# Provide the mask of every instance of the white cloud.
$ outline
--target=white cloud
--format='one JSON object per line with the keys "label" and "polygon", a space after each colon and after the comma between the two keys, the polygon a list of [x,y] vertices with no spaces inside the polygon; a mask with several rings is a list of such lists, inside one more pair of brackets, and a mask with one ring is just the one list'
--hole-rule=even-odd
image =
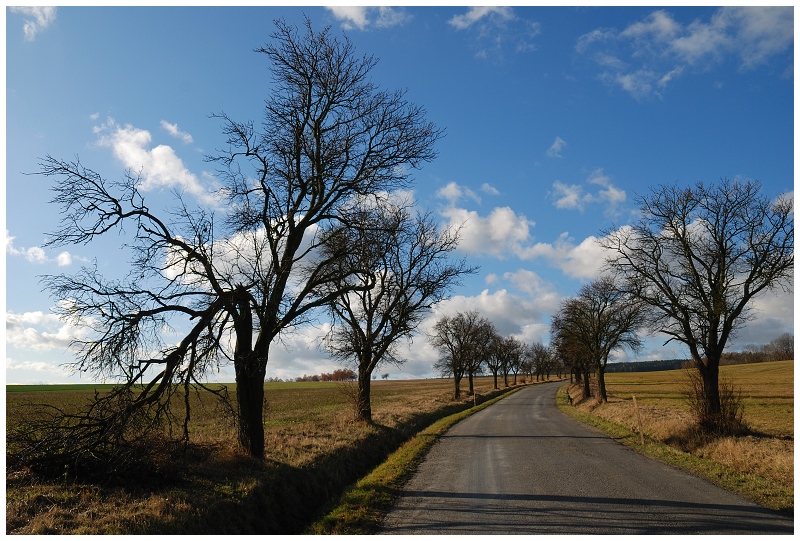
{"label": "white cloud", "polygon": [[[523,336],[525,328],[534,325],[549,325],[549,316],[552,310],[557,308],[559,300],[557,293],[547,290],[545,296],[527,295],[517,295],[503,288],[493,292],[486,289],[476,296],[469,296],[457,295],[437,304],[430,315],[420,328],[426,332],[430,332],[435,322],[445,315],[452,315],[470,310],[475,310],[488,319],[494,324],[501,335],[508,336]],[[554,304],[551,299],[557,299]]]}
{"label": "white cloud", "polygon": [[556,180],[553,184],[553,195],[556,207],[562,209],[573,209],[583,211],[589,204],[606,204],[605,214],[615,214],[618,208],[626,199],[626,192],[616,187],[610,182],[610,178],[600,169],[595,169],[587,179],[587,184],[597,185],[603,188],[593,193],[585,193],[582,185],[569,185]]}
{"label": "white cloud", "polygon": [[733,27],[735,36],[734,43],[742,60],[743,68],[752,68],[767,61],[772,56],[780,53],[791,48],[794,40],[793,6],[771,6],[749,7],[739,7],[726,7],[721,10],[721,16],[728,19]]}
{"label": "white cloud", "polygon": [[763,345],[782,334],[787,332],[794,334],[794,296],[792,290],[785,292],[780,288],[770,291],[766,291],[752,300],[749,305],[751,320],[741,327],[735,334],[730,343],[730,347],[739,347],[750,344]]}
{"label": "white cloud", "polygon": [[562,209],[576,209],[583,210],[583,191],[581,186],[577,185],[568,185],[558,181],[554,181],[553,188],[556,199],[555,204],[556,207]]}
{"label": "white cloud", "polygon": [[180,131],[177,124],[172,124],[164,120],[161,120],[161,124],[162,128],[166,130],[169,134],[183,141],[184,143],[189,144],[193,142],[193,138],[190,134]]}
{"label": "white cloud", "polygon": [[562,158],[561,152],[567,145],[566,141],[561,138],[557,136],[555,140],[546,153],[548,157],[555,158]]}
{"label": "white cloud", "polygon": [[[24,248],[24,247],[17,248],[14,244],[15,237],[10,236],[8,229],[5,232],[5,252],[10,255],[23,257],[29,262],[37,264],[45,264],[54,262],[59,266],[68,266],[72,264],[74,256],[67,251],[63,251],[54,258],[49,258],[43,248],[37,247]],[[85,258],[77,258],[85,262]]]}
{"label": "white cloud", "polygon": [[524,53],[537,50],[533,39],[541,33],[541,25],[537,22],[518,17],[510,7],[473,7],[468,8],[467,12],[455,15],[447,22],[458,31],[468,31],[475,39],[473,45],[476,49],[475,56],[482,59],[503,57],[504,51],[511,50],[516,53]]}
{"label": "white cloud", "polygon": [[658,10],[650,14],[644,21],[633,23],[620,34],[623,38],[654,40],[658,42],[667,42],[674,38],[680,31],[680,25],[672,19],[668,13],[662,10]]}
{"label": "white cloud", "polygon": [[[6,357],[6,384],[37,384],[52,383],[54,378],[60,381],[66,381],[68,377],[72,375],[72,371],[65,367],[50,362],[42,361],[19,360],[12,358]],[[34,373],[37,377],[31,377]],[[48,381],[43,381],[45,377]]]}
{"label": "white cloud", "polygon": [[592,44],[612,40],[616,38],[617,34],[615,30],[607,28],[600,28],[583,35],[579,36],[575,47],[577,52],[582,53],[586,51]]}
{"label": "white cloud", "polygon": [[11,12],[21,14],[29,18],[25,20],[23,27],[26,41],[34,41],[37,34],[50,26],[55,21],[57,12],[57,7],[27,6],[24,7],[10,7]]}
{"label": "white cloud", "polygon": [[553,243],[538,243],[524,250],[519,256],[524,259],[534,259],[541,258],[570,277],[583,280],[592,280],[601,275],[606,255],[605,251],[600,245],[597,238],[593,236],[588,237],[576,245],[573,240],[566,231]]}
{"label": "white cloud", "polygon": [[370,26],[375,26],[379,28],[386,28],[401,25],[411,19],[411,15],[402,8],[383,6],[375,7],[325,6],[334,16],[337,20],[341,21],[343,29],[348,30],[358,29],[359,30],[365,30]]}
{"label": "white cloud", "polygon": [[500,193],[498,189],[491,185],[487,183],[483,183],[481,186],[481,191],[490,195],[499,195]]}
{"label": "white cloud", "polygon": [[522,252],[530,239],[529,229],[535,226],[535,222],[529,221],[524,215],[517,215],[510,207],[498,207],[492,210],[488,216],[480,216],[477,212],[459,208],[451,207],[442,211],[443,216],[448,220],[448,227],[454,229],[460,227],[460,237],[459,250],[469,253],[491,255],[498,257],[504,257]]}
{"label": "white cloud", "polygon": [[[468,188],[460,186],[455,182],[451,182],[436,192],[436,197],[447,200],[452,205],[464,198],[470,199],[478,203],[482,202],[480,198],[475,192]],[[491,188],[488,184],[483,185]]]}
{"label": "white cloud", "polygon": [[66,350],[74,339],[84,335],[83,329],[63,322],[54,314],[46,314],[40,311],[20,313],[6,312],[6,340],[8,344],[17,348],[36,351]]}
{"label": "white cloud", "polygon": [[513,19],[514,15],[511,7],[477,7],[473,6],[468,8],[466,13],[454,16],[449,20],[449,24],[460,30],[466,29],[472,26],[479,21],[489,18],[505,21]]}
{"label": "white cloud", "polygon": [[99,135],[98,144],[112,149],[114,155],[127,168],[142,175],[143,180],[139,186],[142,191],[153,191],[162,188],[170,188],[189,193],[205,204],[213,205],[218,203],[218,198],[211,194],[195,174],[191,173],[169,145],[158,145],[151,148],[152,137],[149,131],[137,128],[129,124],[122,126],[117,125],[114,120],[109,118],[105,124],[94,128],[94,132]]}
{"label": "white cloud", "polygon": [[[752,69],[767,62],[778,56],[791,51],[794,38],[793,10],[792,6],[762,7],[720,7],[707,21],[696,19],[685,25],[679,22],[666,10],[653,11],[645,19],[631,24],[621,31],[605,28],[600,28],[579,37],[576,43],[578,53],[592,52],[591,58],[604,69],[598,78],[608,84],[618,86],[637,99],[658,96],[680,76],[685,76],[689,66],[705,71],[726,58],[738,56],[742,70]],[[629,55],[627,63],[619,57],[625,52],[613,49],[627,46]],[[784,61],[788,64],[792,62],[787,56]]]}

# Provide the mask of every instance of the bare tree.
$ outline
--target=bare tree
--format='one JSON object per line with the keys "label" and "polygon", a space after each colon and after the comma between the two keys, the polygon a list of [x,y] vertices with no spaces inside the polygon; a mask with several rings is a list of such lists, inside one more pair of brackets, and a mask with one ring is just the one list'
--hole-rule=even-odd
{"label": "bare tree", "polygon": [[498,388],[497,382],[498,372],[503,373],[505,379],[504,384],[508,388],[508,373],[514,369],[515,365],[519,364],[521,357],[523,348],[523,344],[513,337],[502,337],[495,332],[491,338],[490,346],[487,353],[486,362],[487,366],[492,373],[494,378],[494,389]]}
{"label": "bare tree", "polygon": [[591,397],[590,375],[592,367],[590,360],[590,354],[584,344],[578,340],[576,336],[569,331],[562,319],[562,314],[558,313],[552,317],[551,330],[551,346],[554,352],[564,364],[574,373],[576,382],[583,382],[583,395],[585,399]]}
{"label": "bare tree", "polygon": [[793,200],[785,195],[771,201],[760,193],[760,183],[753,181],[740,182],[725,179],[709,187],[701,183],[683,189],[676,185],[661,186],[638,198],[642,219],[635,225],[608,232],[602,244],[610,251],[608,265],[622,280],[627,291],[653,308],[652,328],[687,346],[694,364],[702,377],[706,412],[711,419],[720,414],[719,363],[728,340],[748,318],[748,305],[760,292],[779,287],[791,291],[793,274]]}
{"label": "bare tree", "polygon": [[641,343],[636,332],[644,324],[645,304],[617,287],[612,277],[604,276],[582,287],[577,297],[565,300],[561,306],[558,318],[554,318],[553,325],[557,334],[567,334],[574,340],[582,344],[588,357],[598,376],[599,396],[600,401],[607,401],[604,374],[610,353],[617,348],[628,347],[635,350],[639,348]]}
{"label": "bare tree", "polygon": [[[76,369],[121,379],[127,394],[150,367],[160,367],[155,376],[120,411],[129,413],[165,400],[166,393],[178,383],[197,380],[220,364],[232,362],[236,375],[239,444],[253,457],[264,456],[263,400],[265,376],[270,346],[280,333],[308,319],[310,313],[344,292],[330,289],[325,296],[316,293],[333,278],[327,259],[318,255],[325,236],[318,233],[329,223],[343,224],[353,197],[406,187],[410,169],[434,158],[433,145],[442,133],[424,119],[425,110],[406,101],[403,93],[377,89],[369,77],[377,61],[372,57],[357,57],[351,42],[333,37],[328,28],[316,33],[307,19],[304,32],[279,20],[271,42],[258,50],[270,60],[273,84],[259,132],[252,122],[237,122],[219,113],[228,146],[208,159],[217,164],[227,204],[220,221],[203,209],[189,208],[180,199],[177,210],[160,216],[148,206],[139,190],[140,178],[128,173],[120,182],[110,182],[80,164],[46,157],[40,173],[57,178],[55,202],[62,206],[62,229],[51,235],[49,244],[87,243],[100,236],[127,230],[133,232],[131,272],[124,280],[106,279],[97,268],[85,269],[76,276],[47,276],[45,286],[60,302],[63,316],[92,327],[93,336],[77,343]],[[121,416],[101,407],[91,426],[105,426]],[[166,324],[184,333],[180,339],[165,341],[160,333]],[[302,278],[294,270],[304,264]],[[105,427],[95,434],[101,441]]]}
{"label": "bare tree", "polygon": [[430,342],[440,353],[440,357],[433,367],[443,376],[452,376],[454,380],[454,399],[460,398],[460,382],[480,360],[483,354],[482,348],[484,343],[487,329],[491,324],[488,320],[480,316],[477,311],[469,311],[451,316],[444,316],[434,325],[432,334],[428,335]]}
{"label": "bare tree", "polygon": [[764,348],[765,353],[770,357],[770,360],[793,360],[793,348],[794,336],[790,333],[784,333],[771,341]]}
{"label": "bare tree", "polygon": [[357,367],[358,381],[357,418],[371,423],[370,378],[376,367],[385,362],[399,366],[405,361],[396,355],[396,345],[401,338],[411,336],[432,304],[441,301],[464,273],[475,272],[462,261],[449,261],[448,257],[458,244],[457,234],[449,231],[440,231],[430,214],[412,214],[404,204],[396,204],[389,200],[379,200],[369,204],[361,204],[353,214],[358,214],[347,227],[339,228],[331,232],[325,249],[336,267],[331,274],[340,278],[331,280],[322,290],[326,297],[330,291],[351,290],[347,294],[336,296],[329,305],[334,324],[325,342],[335,357],[344,362],[354,361]]}
{"label": "bare tree", "polygon": [[551,371],[552,357],[551,350],[540,342],[536,342],[526,347],[526,356],[529,360],[536,374],[536,381],[545,380]]}

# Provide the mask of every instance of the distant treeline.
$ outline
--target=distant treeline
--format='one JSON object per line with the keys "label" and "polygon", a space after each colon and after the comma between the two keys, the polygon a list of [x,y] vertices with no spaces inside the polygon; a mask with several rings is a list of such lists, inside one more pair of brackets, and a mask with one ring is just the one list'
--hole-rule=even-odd
{"label": "distant treeline", "polygon": [[353,370],[347,369],[338,369],[331,373],[324,373],[317,375],[310,375],[312,376],[305,375],[295,378],[295,381],[300,382],[338,381],[354,381],[357,379],[357,375]]}
{"label": "distant treeline", "polygon": [[685,359],[672,359],[668,360],[644,361],[629,362],[609,363],[606,368],[606,373],[619,372],[639,372],[660,371],[680,369],[688,361]]}
{"label": "distant treeline", "polygon": [[[793,360],[793,334],[785,333],[763,346],[750,345],[746,346],[739,352],[724,352],[719,364],[726,365],[748,364],[772,361]],[[691,362],[686,359],[673,359],[669,360],[643,361],[612,363],[607,364],[606,372],[639,372],[658,371],[680,369],[685,365],[691,367]]]}

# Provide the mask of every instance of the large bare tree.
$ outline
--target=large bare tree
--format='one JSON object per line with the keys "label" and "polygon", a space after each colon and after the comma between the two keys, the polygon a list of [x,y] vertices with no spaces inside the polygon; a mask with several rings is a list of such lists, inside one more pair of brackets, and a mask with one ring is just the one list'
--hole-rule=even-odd
{"label": "large bare tree", "polygon": [[748,318],[748,306],[755,297],[769,289],[780,288],[790,292],[793,278],[793,200],[785,194],[772,201],[760,193],[761,187],[758,181],[722,181],[709,185],[701,183],[686,188],[675,185],[660,186],[638,199],[641,209],[641,218],[635,225],[608,232],[602,243],[609,251],[608,265],[622,279],[627,291],[653,308],[652,328],[687,346],[694,364],[702,378],[706,412],[712,419],[720,413],[719,362],[727,342]]}
{"label": "large bare tree", "polygon": [[[44,159],[41,174],[56,177],[55,202],[62,206],[62,228],[50,236],[50,244],[87,243],[102,235],[132,232],[131,272],[123,279],[106,279],[95,266],[74,276],[47,277],[44,284],[61,303],[62,315],[92,327],[93,335],[77,344],[76,369],[121,378],[126,399],[122,409],[96,408],[90,423],[94,440],[102,439],[107,426],[119,425],[146,406],[162,402],[175,384],[198,380],[221,363],[232,363],[235,368],[239,443],[252,457],[264,457],[263,401],[264,382],[271,344],[282,331],[309,318],[311,312],[345,292],[329,288],[324,296],[317,293],[332,279],[328,260],[343,255],[320,250],[327,224],[347,225],[347,211],[355,197],[407,187],[410,170],[435,157],[433,146],[442,133],[425,119],[425,110],[405,100],[404,93],[379,90],[370,78],[377,59],[357,56],[351,41],[334,37],[328,28],[316,32],[307,19],[303,31],[279,20],[268,44],[258,50],[269,62],[273,79],[261,124],[237,121],[218,113],[228,144],[208,159],[217,165],[225,206],[217,214],[179,202],[173,211],[159,214],[145,203],[138,176],[129,173],[120,181],[109,181],[76,161]],[[152,373],[151,367],[160,367],[139,392],[132,383]],[[166,324],[183,333],[179,339],[162,337]]]}
{"label": "large bare tree", "polygon": [[[324,249],[337,269],[332,274],[335,278],[322,288],[322,292],[350,290],[348,294],[337,295],[329,305],[334,324],[326,341],[329,350],[342,362],[355,362],[358,374],[358,389],[356,397],[356,416],[363,421],[372,422],[370,390],[372,372],[384,361],[399,366],[405,362],[397,355],[396,346],[401,338],[410,337],[432,305],[444,299],[448,291],[464,274],[474,272],[463,260],[454,261],[448,258],[458,243],[457,232],[447,230],[441,231],[431,215],[411,211],[406,202],[393,202],[390,197],[357,205],[351,225],[332,231]],[[337,252],[346,254],[337,258]]]}

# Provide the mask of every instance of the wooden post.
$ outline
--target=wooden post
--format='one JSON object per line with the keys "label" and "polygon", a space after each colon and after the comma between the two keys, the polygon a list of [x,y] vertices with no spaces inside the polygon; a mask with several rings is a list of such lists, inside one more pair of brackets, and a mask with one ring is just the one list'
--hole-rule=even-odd
{"label": "wooden post", "polygon": [[641,444],[644,445],[644,438],[640,413],[637,401],[635,395],[632,395],[634,407],[635,407],[638,423],[638,427],[640,436]]}

